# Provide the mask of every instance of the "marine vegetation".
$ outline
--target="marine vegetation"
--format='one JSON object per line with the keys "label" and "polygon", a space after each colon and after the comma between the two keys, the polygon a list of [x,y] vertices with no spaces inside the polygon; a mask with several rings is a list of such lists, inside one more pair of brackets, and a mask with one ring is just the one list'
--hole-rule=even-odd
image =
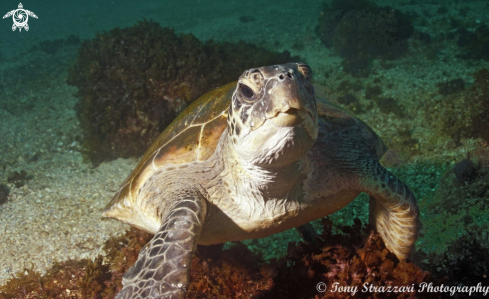
{"label": "marine vegetation", "polygon": [[64,298],[91,298],[95,299],[114,298],[115,294],[122,286],[120,282],[123,274],[129,267],[130,263],[137,259],[137,253],[151,237],[148,233],[132,229],[122,236],[109,239],[104,247],[107,256],[99,256],[93,261],[85,259],[78,261],[73,260],[57,263],[43,275],[31,269],[25,269],[17,274],[5,285],[0,287],[0,299],[25,298],[45,299]]}
{"label": "marine vegetation", "polygon": [[[427,120],[434,129],[443,134],[451,137],[457,145],[461,145],[462,138],[481,138],[485,143],[489,142],[489,71],[483,68],[473,74],[475,81],[471,86],[463,89],[458,88],[457,92],[447,92],[443,97],[439,97],[427,102],[424,108],[425,116]],[[447,83],[452,86],[455,84],[451,81]]]}
{"label": "marine vegetation", "polygon": [[[421,232],[422,238],[418,239],[418,249],[428,252],[431,257],[419,257],[417,264],[431,272],[434,266],[445,252],[449,257],[453,256],[453,249],[449,249],[451,243],[455,243],[460,238],[471,233],[470,238],[478,234],[477,232],[484,232],[478,240],[479,244],[488,248],[487,243],[481,242],[489,227],[488,215],[489,207],[489,147],[481,147],[472,151],[465,157],[452,164],[448,163],[430,166],[423,164],[423,169],[432,169],[432,178],[438,180],[438,184],[425,185],[420,189],[414,189],[419,197],[429,199],[420,203],[420,210],[424,211],[424,217],[422,217],[424,228]],[[418,174],[419,178],[429,183],[429,177]],[[486,263],[487,261],[479,260],[478,263]],[[449,273],[444,270],[438,270],[443,273]],[[447,263],[447,269],[451,263]],[[411,185],[416,184],[411,181]]]}
{"label": "marine vegetation", "polygon": [[[432,204],[428,207],[430,211],[442,214],[453,215],[461,213],[465,214],[465,221],[468,225],[474,222],[480,222],[485,219],[471,219],[480,211],[489,210],[489,150],[481,149],[472,153],[472,156],[462,160],[455,164],[453,168],[447,171],[440,181],[440,186],[437,191],[436,197]],[[473,226],[470,230],[477,230]]]}
{"label": "marine vegetation", "polygon": [[459,78],[455,79],[454,79],[447,82],[442,82],[437,84],[438,90],[439,90],[439,94],[444,95],[450,95],[463,90],[465,89],[465,85],[463,79]]}
{"label": "marine vegetation", "polygon": [[[269,298],[323,298],[351,298],[351,292],[330,292],[318,293],[316,289],[317,284],[322,282],[326,285],[328,290],[332,290],[334,284],[340,286],[357,287],[360,291],[364,284],[375,287],[398,286],[396,287],[417,285],[422,282],[432,282],[431,276],[428,272],[424,271],[412,263],[401,262],[390,252],[386,248],[380,236],[361,224],[360,220],[356,219],[351,227],[339,227],[342,233],[332,233],[333,223],[326,218],[321,219],[323,231],[317,240],[320,245],[321,250],[317,250],[314,246],[302,243],[297,244],[289,243],[288,256],[275,262],[278,266],[277,276],[274,280],[275,286],[267,295],[273,295]],[[430,298],[424,296],[428,294],[417,293],[416,286],[412,292],[394,293],[357,293],[356,298]]]}
{"label": "marine vegetation", "polygon": [[190,103],[203,94],[238,78],[244,70],[255,66],[275,64],[298,60],[287,52],[277,53],[243,42],[235,43],[207,41],[203,42],[191,34],[175,34],[173,29],[160,27],[159,23],[144,20],[132,27],[122,29],[118,28],[98,34],[94,39],[82,42],[77,60],[69,72],[68,84],[78,87],[76,111],[85,135],[83,143],[84,153],[89,160],[95,164],[120,157],[140,156],[171,121]]}
{"label": "marine vegetation", "polygon": [[[431,271],[435,278],[442,279],[445,285],[466,286],[477,286],[478,282],[485,286],[489,285],[489,261],[487,257],[489,256],[489,240],[487,234],[487,227],[476,230],[467,231],[466,234],[455,240],[449,245],[447,250],[441,254],[433,253],[429,254],[417,252],[418,257],[422,266]],[[469,298],[468,294],[460,293],[457,298]]]}
{"label": "marine vegetation", "polygon": [[[319,282],[325,283],[329,288],[335,283],[345,286],[359,286],[359,291],[364,283],[375,286],[410,286],[432,281],[430,274],[411,263],[401,262],[387,250],[380,236],[370,230],[357,219],[352,227],[340,227],[342,233],[332,233],[332,221],[324,217],[321,221],[323,231],[317,238],[318,245],[309,245],[301,242],[288,244],[288,256],[266,262],[258,254],[251,252],[243,243],[235,243],[228,249],[209,257],[197,252],[192,261],[191,281],[187,298],[315,298],[350,298],[350,293],[320,293],[315,289]],[[136,261],[139,250],[152,238],[149,234],[133,228],[122,236],[109,239],[106,243],[104,249],[107,253],[106,257],[99,256],[95,260],[69,261],[58,263],[43,276],[36,272],[28,269],[16,275],[7,285],[0,287],[0,298],[37,298],[113,298],[120,289],[122,274]],[[426,293],[417,293],[415,287],[413,292],[382,294],[383,298],[429,298]],[[368,293],[357,294],[358,298],[363,298],[374,294]]]}
{"label": "marine vegetation", "polygon": [[10,192],[10,189],[4,184],[0,184],[0,206],[4,204],[8,201],[8,196]]}
{"label": "marine vegetation", "polygon": [[457,56],[464,59],[473,59],[477,60],[481,59],[489,61],[489,28],[484,24],[479,26],[472,32],[463,27],[458,28],[457,32],[458,36],[457,45],[462,48],[463,54]]}
{"label": "marine vegetation", "polygon": [[380,58],[390,60],[398,58],[405,54],[409,49],[407,39],[413,35],[414,29],[410,16],[388,6],[380,7],[374,3],[366,0],[333,0],[330,4],[326,4],[319,18],[315,31],[325,46],[332,49],[343,58],[343,71],[358,77],[366,77],[369,73],[369,63],[371,59]]}
{"label": "marine vegetation", "polygon": [[19,171],[21,172],[16,171],[10,174],[7,179],[7,182],[10,183],[14,184],[16,188],[19,188],[25,185],[28,181],[32,179],[33,177],[32,175],[28,175],[26,171],[24,170]]}
{"label": "marine vegetation", "polygon": [[[472,152],[464,159],[457,162],[444,175],[441,180],[434,199],[427,208],[435,214],[441,215],[447,222],[442,228],[438,228],[436,222],[432,223],[431,229],[438,230],[437,234],[444,242],[449,238],[453,238],[442,252],[433,250],[428,247],[429,253],[420,251],[416,253],[417,264],[431,272],[436,279],[443,279],[445,285],[469,286],[475,286],[479,283],[487,286],[489,282],[489,246],[487,212],[489,208],[489,147],[482,147]],[[469,298],[468,294],[459,294],[459,298]],[[441,243],[439,239],[434,241]]]}

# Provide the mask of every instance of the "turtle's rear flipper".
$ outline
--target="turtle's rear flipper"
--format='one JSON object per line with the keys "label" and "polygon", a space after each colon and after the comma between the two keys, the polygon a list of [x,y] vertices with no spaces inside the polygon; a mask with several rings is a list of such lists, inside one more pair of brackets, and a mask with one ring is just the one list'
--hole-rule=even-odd
{"label": "turtle's rear flipper", "polygon": [[17,28],[15,24],[13,24],[12,27],[12,31],[15,31]]}
{"label": "turtle's rear flipper", "polygon": [[201,231],[206,212],[206,201],[203,195],[198,191],[186,190],[184,195],[177,199],[169,199],[175,202],[164,219],[164,223],[158,232],[148,244],[140,251],[137,262],[124,274],[122,282],[124,286],[121,292],[117,294],[116,299],[148,298],[152,299],[161,298],[185,298],[189,281],[189,272],[193,253],[196,247],[197,241]]}
{"label": "turtle's rear flipper", "polygon": [[397,256],[401,260],[405,260],[409,255],[412,250],[420,228],[419,216],[419,212],[415,197],[411,190],[401,181],[392,174],[376,161],[371,160],[368,170],[371,171],[363,185],[367,187],[366,191],[370,196],[370,224],[375,227],[377,231],[381,236],[387,248]]}

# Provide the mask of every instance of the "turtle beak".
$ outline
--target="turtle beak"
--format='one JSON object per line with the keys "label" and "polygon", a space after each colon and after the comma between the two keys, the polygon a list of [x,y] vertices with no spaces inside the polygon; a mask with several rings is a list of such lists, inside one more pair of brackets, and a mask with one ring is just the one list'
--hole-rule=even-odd
{"label": "turtle beak", "polygon": [[271,118],[272,123],[280,127],[291,127],[296,126],[302,123],[308,118],[314,119],[311,113],[303,109],[302,109],[291,108],[284,112],[279,112],[275,117]]}
{"label": "turtle beak", "polygon": [[309,82],[300,73],[295,67],[295,65],[283,65],[266,67],[262,70],[267,73],[268,77],[271,77],[268,93],[270,104],[266,112],[267,116],[266,118],[271,120],[275,124],[279,126],[294,126],[299,124],[310,117],[315,124],[317,121],[316,102],[314,92]]}
{"label": "turtle beak", "polygon": [[269,119],[275,124],[279,126],[295,126],[302,123],[305,120],[309,118],[316,122],[317,117],[316,108],[316,104],[314,95],[307,91],[300,85],[293,84],[286,82],[280,82],[276,85],[287,84],[289,88],[278,88],[272,91],[275,94],[272,94],[274,104],[274,108],[269,115]]}

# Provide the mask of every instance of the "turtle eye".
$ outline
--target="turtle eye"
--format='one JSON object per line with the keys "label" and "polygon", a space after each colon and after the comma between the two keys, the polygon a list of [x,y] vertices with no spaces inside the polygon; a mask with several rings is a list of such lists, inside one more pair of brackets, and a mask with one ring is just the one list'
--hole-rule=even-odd
{"label": "turtle eye", "polygon": [[252,89],[246,85],[240,83],[239,86],[239,90],[242,96],[248,99],[251,99],[254,95],[254,93]]}

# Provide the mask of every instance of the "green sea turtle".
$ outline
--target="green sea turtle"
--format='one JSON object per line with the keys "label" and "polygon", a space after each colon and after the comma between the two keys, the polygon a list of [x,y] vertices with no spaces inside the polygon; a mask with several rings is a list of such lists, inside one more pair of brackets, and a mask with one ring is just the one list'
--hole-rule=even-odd
{"label": "green sea turtle", "polygon": [[409,255],[418,233],[418,209],[414,195],[407,186],[380,165],[379,160],[387,149],[381,139],[363,122],[327,101],[316,98],[311,81],[312,70],[305,63],[289,63],[251,69],[244,72],[237,82],[230,83],[203,96],[183,111],[155,141],[104,211],[103,215],[114,218],[155,234],[154,238],[141,250],[137,261],[123,276],[123,288],[116,298],[184,298],[189,280],[191,257],[197,244],[207,245],[253,238],[260,238],[295,227],[304,232],[309,231],[311,221],[333,213],[347,205],[363,191],[370,195],[370,219],[390,250],[402,261]]}

